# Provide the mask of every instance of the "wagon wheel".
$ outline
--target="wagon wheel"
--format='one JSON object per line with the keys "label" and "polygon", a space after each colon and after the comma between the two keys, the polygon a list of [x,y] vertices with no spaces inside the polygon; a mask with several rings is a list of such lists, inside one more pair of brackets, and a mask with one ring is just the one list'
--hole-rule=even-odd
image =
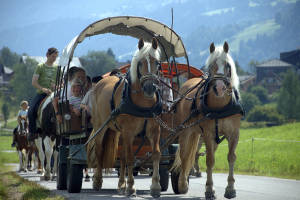
{"label": "wagon wheel", "polygon": [[[172,171],[171,174],[171,181],[173,190],[175,194],[181,194],[178,189],[179,173],[179,172]],[[189,175],[187,179],[188,183],[189,185]]]}
{"label": "wagon wheel", "polygon": [[79,193],[81,191],[83,175],[83,166],[79,164],[70,164],[68,167],[67,185],[67,189],[69,193]]}
{"label": "wagon wheel", "polygon": [[169,172],[167,168],[168,167],[164,167],[162,165],[159,169],[160,180],[161,190],[162,191],[167,191],[169,183]]}
{"label": "wagon wheel", "polygon": [[56,178],[57,188],[59,190],[63,190],[67,189],[67,165],[66,163],[62,163],[60,157],[60,155],[58,155],[57,170],[57,180]]}

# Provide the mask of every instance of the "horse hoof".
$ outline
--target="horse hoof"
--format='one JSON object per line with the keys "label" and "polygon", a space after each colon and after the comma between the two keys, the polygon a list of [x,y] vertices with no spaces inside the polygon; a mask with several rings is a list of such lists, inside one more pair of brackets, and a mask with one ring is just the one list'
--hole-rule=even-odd
{"label": "horse hoof", "polygon": [[231,188],[232,189],[226,188],[225,192],[224,197],[229,199],[237,197],[236,196],[236,190]]}
{"label": "horse hoof", "polygon": [[127,188],[126,193],[127,196],[130,197],[136,197],[137,195],[136,194],[136,190],[134,188],[128,189],[130,188]]}
{"label": "horse hoof", "polygon": [[153,190],[151,189],[150,193],[153,198],[159,198],[161,194],[161,190]]}
{"label": "horse hoof", "polygon": [[41,182],[42,181],[49,181],[50,179],[50,177],[48,176],[44,176],[46,175],[40,177]]}
{"label": "horse hoof", "polygon": [[196,177],[202,177],[202,176],[201,172],[197,172],[196,175]]}
{"label": "horse hoof", "polygon": [[102,183],[97,182],[93,181],[93,189],[97,191],[100,191],[102,187]]}
{"label": "horse hoof", "polygon": [[119,195],[125,195],[126,191],[126,188],[120,188],[117,190]]}
{"label": "horse hoof", "polygon": [[56,176],[52,176],[51,179],[51,181],[56,181]]}
{"label": "horse hoof", "polygon": [[37,174],[42,174],[42,172],[43,171],[39,170],[38,169]]}
{"label": "horse hoof", "polygon": [[205,199],[208,200],[215,200],[216,198],[216,197],[214,193],[215,192],[205,192]]}

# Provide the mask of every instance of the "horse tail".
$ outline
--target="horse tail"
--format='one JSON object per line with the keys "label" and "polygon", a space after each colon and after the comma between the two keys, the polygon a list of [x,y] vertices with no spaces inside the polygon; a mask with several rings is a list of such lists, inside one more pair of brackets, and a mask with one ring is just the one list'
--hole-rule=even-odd
{"label": "horse tail", "polygon": [[101,163],[98,164],[101,164],[102,168],[113,168],[114,166],[115,161],[118,155],[118,145],[119,141],[120,133],[114,131],[110,129],[107,129],[102,141],[102,147],[103,153],[101,159],[102,157]]}
{"label": "horse tail", "polygon": [[181,169],[182,165],[181,157],[183,157],[186,159],[185,166],[188,170],[188,173],[190,170],[194,165],[196,153],[198,149],[198,144],[200,135],[198,133],[194,133],[187,135],[183,133],[181,138],[179,140],[180,144],[178,149],[177,150],[174,162],[172,167],[171,170],[173,170],[176,172],[177,172]]}
{"label": "horse tail", "polygon": [[[96,157],[95,148],[95,140],[91,140],[88,144],[86,148],[87,154],[87,159],[88,167],[91,168],[96,168],[97,166],[96,159],[97,161]],[[90,135],[91,138],[94,134],[95,132],[94,129]]]}

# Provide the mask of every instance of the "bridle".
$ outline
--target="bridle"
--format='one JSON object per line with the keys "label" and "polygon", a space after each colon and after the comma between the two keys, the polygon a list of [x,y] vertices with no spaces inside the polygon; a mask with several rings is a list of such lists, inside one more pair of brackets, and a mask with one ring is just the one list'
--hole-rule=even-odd
{"label": "bridle", "polygon": [[[218,67],[216,61],[214,61],[209,67],[209,73],[207,83],[208,85],[212,82],[214,81],[221,80],[224,82],[226,87],[224,88],[224,92],[229,96],[233,95],[232,94],[232,90],[231,79],[231,68],[230,64],[226,61],[225,62],[224,70],[224,74],[218,73],[213,73],[213,68]],[[216,88],[216,84],[212,85],[214,93],[218,96],[218,93]]]}
{"label": "bridle", "polygon": [[161,63],[156,60],[155,61],[157,71],[156,74],[152,73],[151,72],[151,68],[150,59],[148,55],[145,59],[146,59],[147,63],[147,70],[148,70],[146,74],[142,75],[140,71],[141,71],[140,69],[142,65],[142,61],[139,61],[137,67],[137,76],[139,80],[142,87],[144,86],[145,82],[149,81],[152,82],[158,89],[158,85],[160,81],[158,75],[159,70],[161,67]]}

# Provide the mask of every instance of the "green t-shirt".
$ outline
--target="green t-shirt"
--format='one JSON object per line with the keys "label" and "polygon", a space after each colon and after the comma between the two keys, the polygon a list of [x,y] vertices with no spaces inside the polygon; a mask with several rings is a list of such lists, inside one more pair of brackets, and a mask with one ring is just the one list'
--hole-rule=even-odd
{"label": "green t-shirt", "polygon": [[[55,84],[57,71],[57,65],[49,66],[44,63],[40,64],[39,64],[35,70],[34,74],[37,75],[39,75],[38,82],[41,87],[46,88],[50,88],[51,90],[51,85],[54,84]],[[41,94],[42,92],[41,90],[37,89],[37,93]]]}

